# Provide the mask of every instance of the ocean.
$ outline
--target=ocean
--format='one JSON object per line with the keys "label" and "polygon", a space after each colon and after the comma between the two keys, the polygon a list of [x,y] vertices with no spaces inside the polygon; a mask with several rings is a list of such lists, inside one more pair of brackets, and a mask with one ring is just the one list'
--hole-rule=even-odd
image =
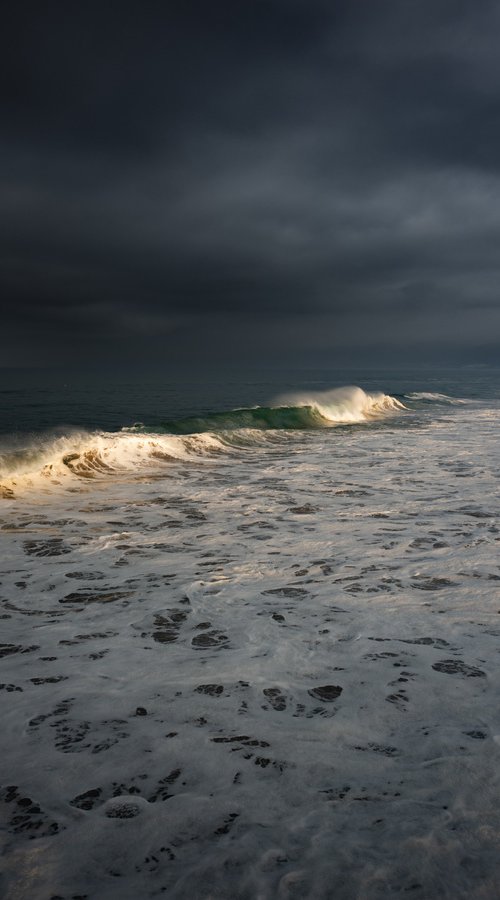
{"label": "ocean", "polygon": [[3,371],[0,380],[1,822],[4,848],[0,892],[7,900],[132,900],[160,896],[193,900],[354,900],[500,897],[500,660],[499,449],[500,371],[480,366],[426,371],[259,371],[191,379]]}

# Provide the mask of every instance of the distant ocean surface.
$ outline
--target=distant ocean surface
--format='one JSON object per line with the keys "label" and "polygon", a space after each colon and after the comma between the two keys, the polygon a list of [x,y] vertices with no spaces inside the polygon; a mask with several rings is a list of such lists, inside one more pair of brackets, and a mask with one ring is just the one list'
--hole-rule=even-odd
{"label": "distant ocean surface", "polygon": [[144,422],[153,429],[167,420],[259,405],[268,406],[275,396],[288,392],[322,391],[347,385],[357,385],[368,391],[388,393],[400,397],[412,392],[440,393],[472,400],[500,399],[500,369],[480,366],[466,366],[452,369],[365,370],[305,369],[297,370],[257,369],[244,374],[230,370],[221,374],[208,373],[206,377],[183,375],[120,376],[103,370],[90,373],[21,369],[0,369],[0,434],[40,432],[68,427],[117,431],[138,421]]}
{"label": "distant ocean surface", "polygon": [[410,896],[417,900],[497,897],[499,884],[500,790],[500,514],[500,370],[468,366],[460,370],[356,371],[266,371],[201,378],[127,377],[4,370],[0,375],[0,693],[2,777],[0,819],[5,851],[0,893],[8,899],[85,896],[97,900],[132,900],[163,895],[173,898],[372,900]]}

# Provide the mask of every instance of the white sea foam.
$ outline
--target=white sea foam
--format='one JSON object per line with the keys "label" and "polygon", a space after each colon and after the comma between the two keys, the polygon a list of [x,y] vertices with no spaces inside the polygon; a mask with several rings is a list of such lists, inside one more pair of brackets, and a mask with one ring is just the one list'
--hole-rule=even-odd
{"label": "white sea foam", "polygon": [[274,402],[275,406],[295,406],[310,407],[318,411],[325,420],[333,424],[342,424],[359,423],[390,415],[405,409],[404,405],[394,397],[381,393],[370,394],[358,387],[352,386],[325,391],[308,393],[303,392],[288,394],[275,398]]}
{"label": "white sea foam", "polygon": [[8,451],[0,455],[0,480],[5,492],[65,483],[76,476],[82,478],[94,478],[99,476],[123,473],[142,467],[150,467],[153,461],[173,462],[205,457],[228,450],[219,437],[207,433],[183,437],[163,434],[151,435],[127,433],[79,432],[51,440],[46,438],[40,443],[34,443],[24,450]]}

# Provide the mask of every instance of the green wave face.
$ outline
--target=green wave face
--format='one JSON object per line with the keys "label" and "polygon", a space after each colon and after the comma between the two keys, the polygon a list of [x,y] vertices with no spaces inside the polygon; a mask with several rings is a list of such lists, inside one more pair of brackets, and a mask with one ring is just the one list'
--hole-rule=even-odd
{"label": "green wave face", "polygon": [[161,429],[170,434],[183,435],[241,429],[245,428],[263,430],[273,429],[294,430],[325,427],[330,423],[318,410],[311,406],[284,407],[264,407],[236,409],[228,412],[214,413],[201,417],[193,417],[176,420],[168,420],[161,423]]}

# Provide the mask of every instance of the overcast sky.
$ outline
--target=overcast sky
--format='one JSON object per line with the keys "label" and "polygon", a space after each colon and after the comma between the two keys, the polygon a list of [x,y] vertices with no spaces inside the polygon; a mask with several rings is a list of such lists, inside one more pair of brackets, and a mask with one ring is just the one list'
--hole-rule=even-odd
{"label": "overcast sky", "polygon": [[196,362],[334,364],[410,360],[499,362],[500,184],[500,3],[482,0],[180,0],[87,3],[12,4],[3,19],[0,53],[0,233],[1,365]]}

